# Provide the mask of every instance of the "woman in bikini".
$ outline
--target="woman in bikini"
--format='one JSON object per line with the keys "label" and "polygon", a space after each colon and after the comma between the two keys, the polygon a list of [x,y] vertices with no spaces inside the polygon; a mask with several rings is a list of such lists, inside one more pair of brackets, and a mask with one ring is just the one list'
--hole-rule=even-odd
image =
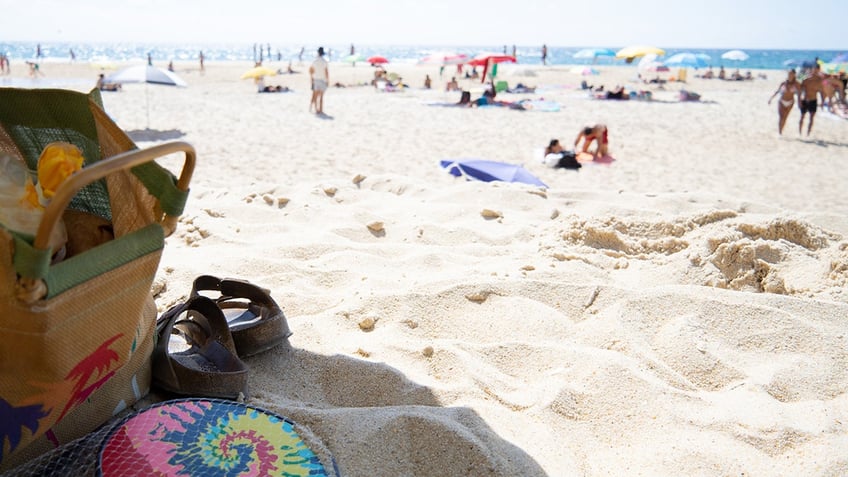
{"label": "woman in bikini", "polygon": [[794,105],[796,95],[800,94],[800,84],[797,80],[795,71],[790,68],[787,79],[778,88],[769,100],[767,104],[771,104],[772,100],[779,94],[781,95],[778,103],[779,125],[779,134],[781,134],[788,116]]}

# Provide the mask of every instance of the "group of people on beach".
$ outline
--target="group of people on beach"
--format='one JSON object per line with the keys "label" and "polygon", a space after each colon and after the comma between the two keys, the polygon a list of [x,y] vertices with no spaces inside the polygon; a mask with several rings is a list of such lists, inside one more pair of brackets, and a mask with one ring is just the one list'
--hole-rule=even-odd
{"label": "group of people on beach", "polygon": [[[578,159],[578,153],[575,152],[581,140],[583,141],[582,147],[580,153],[584,155],[591,155],[593,161],[597,161],[600,158],[608,155],[608,129],[606,125],[602,124],[596,124],[591,126],[586,126],[580,130],[574,141],[574,150],[569,150],[565,149],[557,138],[552,139],[546,147],[544,151],[543,161],[549,167],[553,168],[578,169],[582,167],[581,163]],[[595,145],[594,150],[590,151],[593,142]]]}
{"label": "group of people on beach", "polygon": [[809,119],[807,127],[807,135],[809,136],[813,126],[815,115],[819,106],[819,98],[821,98],[823,107],[828,107],[837,114],[846,109],[844,73],[842,79],[832,75],[823,75],[818,62],[811,67],[804,79],[799,83],[795,69],[788,70],[787,77],[768,100],[769,105],[775,97],[780,96],[778,103],[778,130],[781,135],[787,119],[797,99],[801,116],[799,122],[799,134],[803,134],[804,117],[809,113]]}
{"label": "group of people on beach", "polygon": [[732,73],[728,76],[724,67],[721,65],[717,76],[713,71],[712,67],[709,67],[706,72],[699,76],[703,79],[711,79],[715,78],[723,80],[739,81],[748,80],[753,80],[754,78],[751,71],[747,71],[744,76],[741,74],[738,68]]}

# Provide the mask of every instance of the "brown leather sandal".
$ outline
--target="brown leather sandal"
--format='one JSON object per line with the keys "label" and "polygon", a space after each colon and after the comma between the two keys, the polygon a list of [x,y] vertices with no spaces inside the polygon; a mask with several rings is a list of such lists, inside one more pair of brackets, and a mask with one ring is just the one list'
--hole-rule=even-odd
{"label": "brown leather sandal", "polygon": [[[238,357],[225,317],[216,303],[206,297],[197,296],[168,310],[157,321],[157,342],[152,358],[153,384],[166,391],[181,395],[233,399],[242,394],[247,398],[248,368]],[[182,334],[189,346],[188,350],[172,352],[169,348],[171,336],[175,330]]]}
{"label": "brown leather sandal", "polygon": [[270,349],[286,341],[292,333],[289,328],[284,313],[270,295],[269,291],[246,281],[237,279],[221,279],[206,274],[195,279],[190,297],[201,296],[200,291],[218,291],[221,295],[213,300],[225,314],[239,357],[248,357]]}

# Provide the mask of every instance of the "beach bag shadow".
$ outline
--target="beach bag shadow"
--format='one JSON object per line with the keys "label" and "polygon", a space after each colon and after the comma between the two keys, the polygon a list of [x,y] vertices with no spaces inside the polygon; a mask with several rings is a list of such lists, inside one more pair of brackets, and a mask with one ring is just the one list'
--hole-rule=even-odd
{"label": "beach bag shadow", "polygon": [[[172,233],[184,208],[195,161],[195,149],[185,142],[170,142],[141,150],[105,113],[98,90],[87,94],[65,90],[0,88],[0,157],[22,162],[30,172],[36,170],[38,158],[46,145],[58,141],[74,144],[84,155],[83,168],[60,185],[45,209],[36,233],[28,233],[0,223],[0,473],[88,433],[148,394],[151,377],[150,359],[154,346],[156,310],[151,289],[167,236]],[[178,178],[154,159],[173,154],[185,157]],[[68,240],[63,244],[51,243],[51,231],[65,227]]]}

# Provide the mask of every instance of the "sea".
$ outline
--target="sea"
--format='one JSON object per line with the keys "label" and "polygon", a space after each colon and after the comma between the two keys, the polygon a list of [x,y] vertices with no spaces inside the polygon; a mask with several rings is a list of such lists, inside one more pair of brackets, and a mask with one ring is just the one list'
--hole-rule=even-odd
{"label": "sea", "polygon": [[[198,61],[201,51],[206,61],[251,61],[304,62],[314,57],[318,45],[277,45],[265,43],[190,44],[88,43],[64,42],[45,43],[27,42],[5,42],[0,39],[0,54],[5,53],[11,61],[68,62],[118,62],[147,61],[148,57],[155,63],[174,61]],[[750,57],[743,61],[729,60],[720,58],[729,49],[701,48],[664,48],[668,57],[677,53],[686,52],[707,55],[711,66],[721,66],[748,69],[783,69],[801,66],[819,59],[827,63],[845,51],[837,50],[742,49]],[[357,45],[354,52],[363,59],[377,54],[386,58],[392,63],[414,64],[426,55],[438,51],[449,51],[473,57],[483,52],[512,54],[514,49],[518,64],[542,65],[541,45],[527,46],[500,45],[478,46],[396,45]],[[574,58],[575,53],[585,48],[548,45],[547,65],[624,65],[624,61],[610,57]],[[324,45],[331,61],[344,61],[351,55],[351,45]],[[617,51],[620,46],[602,47]]]}

